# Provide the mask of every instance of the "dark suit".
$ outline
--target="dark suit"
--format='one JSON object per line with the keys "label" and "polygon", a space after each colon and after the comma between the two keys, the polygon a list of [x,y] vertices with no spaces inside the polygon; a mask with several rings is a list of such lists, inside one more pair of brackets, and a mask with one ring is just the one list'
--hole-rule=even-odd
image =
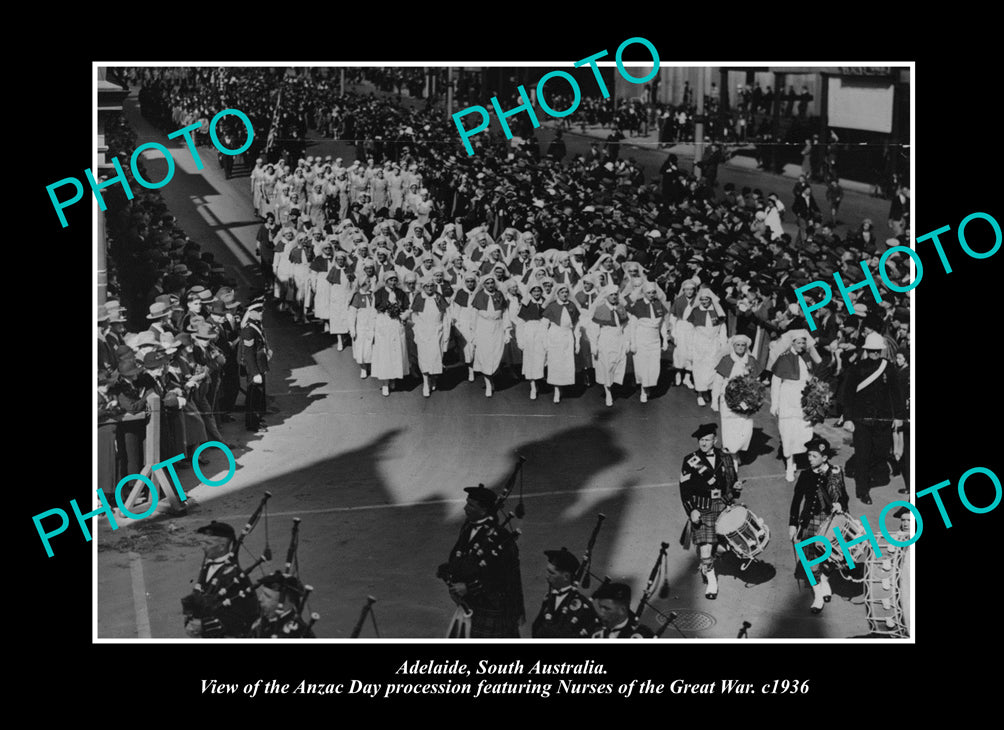
{"label": "dark suit", "polygon": [[470,638],[519,638],[518,623],[524,615],[523,599],[517,546],[511,536],[504,530],[500,530],[492,516],[477,522],[465,522],[447,563],[440,567],[439,575],[450,583],[464,583],[468,589],[463,601],[472,612]]}
{"label": "dark suit", "polygon": [[187,625],[190,619],[200,619],[202,623],[202,638],[240,638],[249,636],[252,624],[259,615],[259,606],[257,596],[249,578],[241,568],[235,556],[228,554],[219,567],[210,572],[215,563],[204,560],[193,593],[181,600]]}
{"label": "dark suit", "polygon": [[[268,372],[268,346],[260,323],[250,319],[246,326],[241,330],[240,359],[246,370],[247,375],[246,390],[246,411],[245,424],[247,429],[253,431],[259,428],[266,409],[266,388],[265,377]],[[256,375],[261,375],[261,383],[255,383],[254,379]]]}
{"label": "dark suit", "polygon": [[531,634],[532,638],[588,638],[599,628],[599,620],[589,599],[584,597],[573,585],[561,591],[550,591],[543,601],[539,613],[532,625]]}
{"label": "dark suit", "polygon": [[852,368],[845,383],[845,418],[853,423],[854,466],[852,475],[855,480],[856,495],[860,498],[867,496],[870,489],[875,486],[883,486],[889,483],[889,470],[887,461],[892,449],[892,420],[905,418],[905,403],[895,366],[884,359],[873,360],[869,358],[860,361]]}

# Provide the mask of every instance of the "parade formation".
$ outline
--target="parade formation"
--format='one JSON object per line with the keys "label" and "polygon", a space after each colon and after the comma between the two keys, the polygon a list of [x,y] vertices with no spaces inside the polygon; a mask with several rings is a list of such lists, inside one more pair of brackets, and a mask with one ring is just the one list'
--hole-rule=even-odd
{"label": "parade formation", "polygon": [[[448,638],[621,639],[661,637],[677,616],[666,609],[672,555],[692,555],[699,611],[712,611],[733,584],[721,582],[723,560],[739,577],[756,574],[773,535],[797,542],[842,526],[848,536],[859,534],[844,479],[850,475],[860,506],[898,474],[909,492],[909,298],[893,288],[878,304],[856,290],[854,311],[817,306],[811,334],[793,288],[818,274],[840,271],[851,277],[857,260],[906,239],[908,227],[884,246],[870,233],[871,221],[849,226],[843,236],[812,216],[794,237],[783,229],[773,198],[680,170],[672,153],[653,181],[609,143],[594,157],[565,158],[564,145],[542,156],[531,128],[510,117],[515,138],[471,137],[477,154],[465,156],[449,119],[378,96],[337,93],[331,77],[300,69],[142,69],[127,72],[148,122],[163,129],[188,124],[203,145],[206,130],[194,126],[220,108],[245,109],[256,142],[244,156],[220,161],[226,179],[247,187],[257,225],[255,281],[246,293],[212,254],[190,239],[156,191],[140,190],[130,199],[107,192],[111,298],[98,307],[99,487],[110,498],[123,475],[141,473],[152,418],[161,452],[191,455],[207,439],[223,443],[240,410],[247,438],[269,436],[278,369],[277,323],[321,337],[342,368],[349,368],[362,396],[391,404],[414,396],[432,409],[451,401],[551,400],[540,407],[557,417],[587,399],[608,415],[626,407],[640,414],[667,408],[667,391],[702,410],[697,430],[651,437],[687,443],[678,469],[661,477],[680,498],[665,502],[664,539],[641,592],[648,554],[632,576],[597,570],[592,560],[605,515],[586,514],[582,545],[551,544],[541,553],[521,554],[525,497],[556,487],[524,479],[534,464],[522,455],[499,489],[460,483],[443,487],[464,500],[463,525],[440,566],[429,565],[454,608],[441,633]],[[318,617],[307,604],[313,588],[300,580],[297,556],[301,520],[296,518],[284,568],[266,572],[270,548],[245,570],[238,556],[271,496],[268,492],[240,535],[225,521],[212,521],[192,533],[205,557],[181,609],[184,632],[192,638],[313,638]],[[813,566],[812,603],[798,609],[822,622],[835,572],[852,588],[860,574],[837,569],[842,556],[835,550],[832,560]],[[306,154],[309,129],[355,144],[355,159]],[[783,470],[752,491],[746,469],[763,454],[768,435]],[[844,428],[854,453],[850,463],[839,467],[820,426]],[[359,595],[350,602],[365,605],[351,636],[359,636],[379,599]],[[787,530],[760,517],[769,504],[788,517]],[[888,258],[890,276],[901,283],[910,273],[900,258]],[[123,125],[109,142],[127,153],[132,135]],[[219,136],[236,145],[241,129],[222,121]],[[320,596],[340,589],[313,576]],[[792,195],[812,194],[811,181],[801,179]]]}

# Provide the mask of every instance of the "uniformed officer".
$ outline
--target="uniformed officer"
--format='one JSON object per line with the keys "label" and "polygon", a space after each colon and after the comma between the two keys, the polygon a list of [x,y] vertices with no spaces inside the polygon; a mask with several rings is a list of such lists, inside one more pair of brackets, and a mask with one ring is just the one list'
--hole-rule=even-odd
{"label": "uniformed officer", "polygon": [[582,595],[573,583],[574,579],[580,568],[580,563],[566,548],[559,550],[551,550],[543,552],[548,560],[546,575],[547,582],[550,589],[532,626],[532,638],[588,638],[599,628],[599,620],[590,601]]}
{"label": "uniformed officer", "polygon": [[902,427],[905,416],[905,399],[899,385],[899,380],[894,366],[881,355],[887,344],[880,334],[873,332],[867,335],[863,348],[865,356],[847,375],[844,409],[845,419],[844,428],[853,432],[854,460],[853,474],[856,496],[865,504],[873,503],[868,493],[872,487],[889,484],[888,458],[893,448],[893,431]]}
{"label": "uniformed officer", "polygon": [[703,580],[707,583],[706,595],[707,599],[715,599],[718,591],[717,577],[714,568],[716,547],[718,539],[715,529],[718,517],[733,500],[738,497],[743,483],[738,480],[736,468],[732,455],[715,446],[717,429],[717,423],[702,424],[692,435],[699,440],[699,449],[685,456],[681,470],[680,486],[682,503],[690,524],[691,539],[698,549]]}
{"label": "uniformed officer", "polygon": [[[794,543],[822,534],[830,515],[846,511],[848,506],[848,496],[846,491],[843,471],[837,466],[828,463],[832,452],[829,441],[815,434],[812,439],[805,444],[810,468],[801,472],[795,485],[789,515],[789,536]],[[823,565],[817,564],[812,567],[816,583],[813,587],[814,599],[810,610],[814,614],[821,612],[825,603],[830,601],[832,594],[827,575],[833,570],[828,560]],[[812,542],[812,548],[822,550],[818,542]]]}
{"label": "uniformed officer", "polygon": [[248,576],[240,567],[237,557],[233,552],[236,541],[235,530],[228,524],[214,521],[197,530],[204,553],[204,560],[192,593],[182,599],[186,633],[193,638],[239,638],[249,636],[252,624],[259,615],[258,599]]}
{"label": "uniformed officer", "polygon": [[258,581],[258,597],[260,608],[260,616],[252,627],[251,636],[255,638],[315,638],[312,628],[302,618],[303,601],[305,596],[305,586],[297,577],[277,571]]}
{"label": "uniformed officer", "polygon": [[440,566],[437,575],[448,583],[450,596],[458,606],[458,613],[470,621],[469,638],[519,638],[518,627],[525,619],[518,553],[513,534],[498,526],[496,509],[498,498],[494,492],[482,485],[463,489],[468,495],[464,510],[466,518],[447,563]]}
{"label": "uniformed officer", "polygon": [[264,416],[266,408],[266,391],[265,376],[268,372],[272,351],[268,346],[262,324],[264,297],[260,295],[249,304],[241,328],[241,360],[247,372],[245,428],[250,431],[256,431],[264,425]]}
{"label": "uniformed officer", "polygon": [[602,627],[592,634],[593,639],[622,638],[654,638],[654,632],[639,621],[639,617],[633,615],[630,608],[631,598],[631,588],[623,583],[604,583],[592,595],[598,617]]}

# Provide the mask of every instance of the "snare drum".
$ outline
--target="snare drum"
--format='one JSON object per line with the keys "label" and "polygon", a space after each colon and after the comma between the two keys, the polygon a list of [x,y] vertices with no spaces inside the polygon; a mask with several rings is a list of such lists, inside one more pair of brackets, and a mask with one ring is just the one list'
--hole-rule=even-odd
{"label": "snare drum", "polygon": [[716,523],[716,534],[724,538],[730,549],[739,557],[744,560],[743,571],[761,553],[765,550],[770,538],[769,529],[762,519],[758,517],[745,507],[737,505],[733,505],[726,508],[720,515]]}
{"label": "snare drum", "polygon": [[[832,514],[828,520],[821,526],[819,535],[829,540],[832,545],[832,551],[828,560],[841,570],[850,570],[846,558],[834,531],[834,527],[838,527],[844,543],[849,543],[865,535],[865,531],[861,523],[844,512]],[[867,558],[869,546],[869,542],[863,541],[847,548],[850,556],[856,567],[862,564]]]}

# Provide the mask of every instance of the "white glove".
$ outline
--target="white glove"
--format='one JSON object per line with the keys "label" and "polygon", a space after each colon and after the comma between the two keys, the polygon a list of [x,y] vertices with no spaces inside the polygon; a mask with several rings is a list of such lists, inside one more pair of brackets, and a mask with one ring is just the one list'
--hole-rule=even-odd
{"label": "white glove", "polygon": [[788,533],[789,531],[789,539],[793,541],[795,540],[795,538],[797,530],[796,526],[789,526]]}
{"label": "white glove", "polygon": [[261,384],[263,381],[261,374],[257,374],[252,377],[252,382],[256,384]]}
{"label": "white glove", "polygon": [[185,407],[187,403],[187,399],[183,397],[179,396],[177,400],[178,400],[178,404],[179,408],[183,408]]}
{"label": "white glove", "polygon": [[700,514],[699,510],[695,509],[690,513],[690,521],[696,524],[700,522]]}

